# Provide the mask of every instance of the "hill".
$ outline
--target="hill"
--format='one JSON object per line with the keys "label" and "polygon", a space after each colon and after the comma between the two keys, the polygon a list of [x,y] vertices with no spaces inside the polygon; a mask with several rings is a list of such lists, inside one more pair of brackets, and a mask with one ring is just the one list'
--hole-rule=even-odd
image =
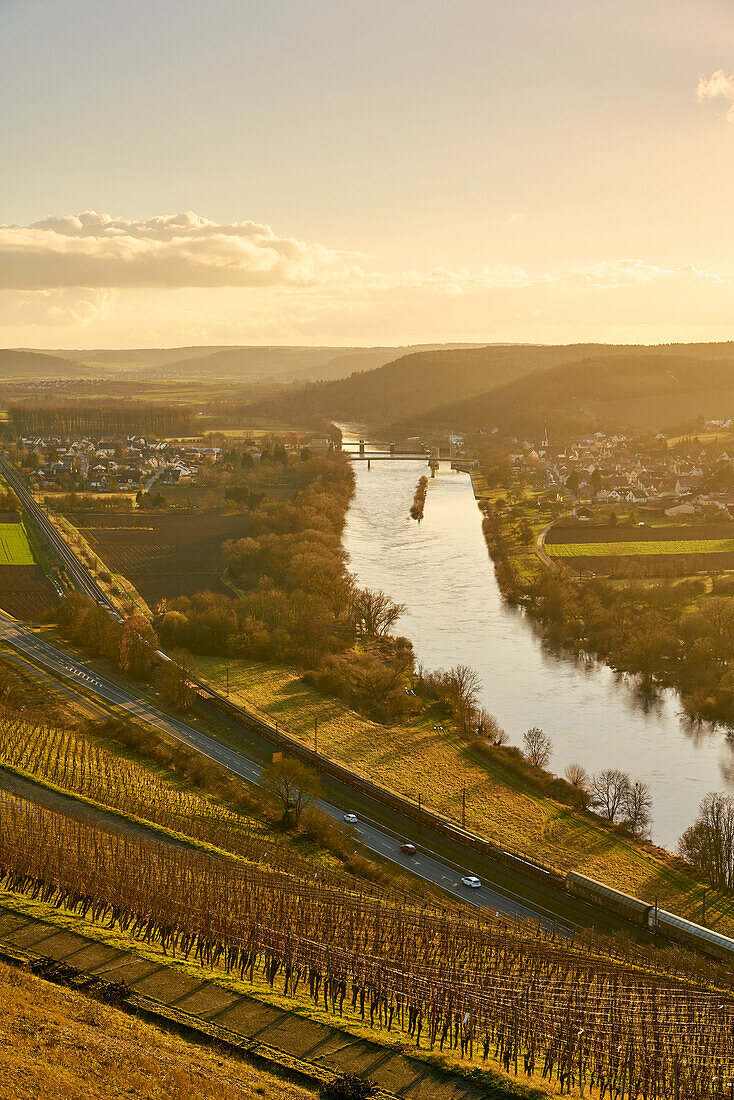
{"label": "hill", "polygon": [[173,379],[194,376],[209,379],[222,379],[229,382],[261,380],[278,381],[301,381],[344,378],[352,374],[374,369],[414,349],[389,347],[364,348],[294,347],[243,347],[208,351],[200,356],[168,362],[159,373]]}
{"label": "hill", "polygon": [[178,1037],[73,990],[60,987],[21,970],[0,964],[0,995],[3,1005],[0,1033],[3,1072],[0,1096],[19,1100],[52,1096],[93,1100],[122,1100],[133,1096],[161,1100],[188,1100],[193,1096],[206,1100],[250,1100],[257,1095],[279,1100],[308,1100],[315,1092],[280,1079],[229,1054]]}
{"label": "hill", "polygon": [[628,426],[658,430],[700,416],[734,416],[734,350],[729,358],[707,359],[691,354],[670,354],[667,349],[627,349],[626,354],[595,356],[534,372],[492,389],[431,410],[429,415],[407,417],[400,426],[407,432],[455,427],[465,431],[497,428],[501,434],[538,436],[547,422],[555,434],[586,430],[598,424]]}
{"label": "hill", "polygon": [[186,346],[178,348],[100,349],[60,349],[42,353],[19,348],[19,354],[44,354],[54,359],[83,365],[85,376],[110,377],[133,373],[136,378],[154,378],[187,379],[191,377],[232,382],[255,380],[295,381],[342,378],[354,372],[376,368],[397,357],[415,351],[475,345],[449,344],[428,344],[402,347],[372,347],[244,346]]}
{"label": "hill", "polygon": [[87,366],[74,359],[68,359],[49,353],[16,349],[0,349],[0,380],[65,378],[88,377],[94,372]]}
{"label": "hill", "polygon": [[[426,350],[400,357],[376,369],[351,375],[338,381],[313,384],[262,405],[269,412],[282,416],[324,415],[335,419],[361,421],[384,425],[397,423],[409,417],[421,417],[443,406],[458,395],[469,397],[515,379],[534,370],[550,366],[574,355],[573,349],[529,346],[492,346],[479,348]],[[588,348],[576,355],[588,354]]]}
{"label": "hill", "polygon": [[601,345],[538,346],[530,345],[489,346],[481,348],[426,350],[401,357],[381,366],[343,379],[306,385],[260,402],[258,411],[285,419],[320,415],[336,420],[361,422],[407,434],[452,429],[467,431],[491,426],[510,433],[541,431],[545,417],[572,431],[600,421],[658,429],[700,415],[734,414],[734,343],[651,346]]}

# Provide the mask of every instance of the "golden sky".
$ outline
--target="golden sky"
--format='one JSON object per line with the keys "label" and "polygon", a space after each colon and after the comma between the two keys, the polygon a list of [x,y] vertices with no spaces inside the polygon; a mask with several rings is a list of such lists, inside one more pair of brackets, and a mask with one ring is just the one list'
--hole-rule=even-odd
{"label": "golden sky", "polygon": [[0,92],[4,170],[0,177],[0,343],[5,346],[86,347],[230,343],[388,344],[437,341],[660,341],[734,338],[734,4],[726,0],[522,0],[230,0],[0,0]]}

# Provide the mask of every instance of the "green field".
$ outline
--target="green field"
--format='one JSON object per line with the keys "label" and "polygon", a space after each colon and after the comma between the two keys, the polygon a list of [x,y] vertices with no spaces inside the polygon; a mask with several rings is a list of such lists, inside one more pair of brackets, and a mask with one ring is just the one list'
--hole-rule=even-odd
{"label": "green field", "polygon": [[684,555],[734,552],[734,539],[686,539],[671,541],[644,541],[584,543],[545,543],[545,550],[550,557],[595,557],[649,555]]}
{"label": "green field", "polygon": [[0,528],[0,565],[35,565],[35,560],[24,528],[21,523],[1,523]]}

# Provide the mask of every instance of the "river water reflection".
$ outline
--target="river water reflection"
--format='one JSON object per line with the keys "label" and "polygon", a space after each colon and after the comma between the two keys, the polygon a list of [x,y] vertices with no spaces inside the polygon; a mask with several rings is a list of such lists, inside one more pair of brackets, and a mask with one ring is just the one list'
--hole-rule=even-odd
{"label": "river water reflection", "polygon": [[345,541],[352,569],[363,586],[383,590],[408,608],[397,629],[412,640],[418,660],[431,669],[465,662],[477,670],[483,683],[482,702],[506,728],[513,744],[520,744],[524,730],[538,724],[553,740],[552,770],[561,775],[568,762],[578,761],[590,772],[617,766],[649,784],[653,795],[653,839],[673,849],[680,834],[694,819],[701,799],[710,790],[734,789],[734,753],[723,730],[690,724],[682,714],[676,693],[669,691],[652,702],[640,697],[633,684],[601,665],[558,656],[545,647],[530,619],[503,604],[481,529],[481,519],[467,474],[451,471],[445,462],[430,485],[422,524],[409,518],[408,512],[418,478],[429,471],[423,462],[379,460],[368,471],[364,462],[356,463],[357,490],[347,518]]}

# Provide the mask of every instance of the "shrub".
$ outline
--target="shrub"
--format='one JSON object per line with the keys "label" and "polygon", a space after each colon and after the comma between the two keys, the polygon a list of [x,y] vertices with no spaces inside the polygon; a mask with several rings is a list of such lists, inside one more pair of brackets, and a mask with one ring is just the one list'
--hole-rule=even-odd
{"label": "shrub", "polygon": [[321,1086],[319,1093],[320,1100],[366,1100],[374,1095],[377,1091],[377,1086],[375,1082],[358,1074],[345,1073],[333,1081]]}

